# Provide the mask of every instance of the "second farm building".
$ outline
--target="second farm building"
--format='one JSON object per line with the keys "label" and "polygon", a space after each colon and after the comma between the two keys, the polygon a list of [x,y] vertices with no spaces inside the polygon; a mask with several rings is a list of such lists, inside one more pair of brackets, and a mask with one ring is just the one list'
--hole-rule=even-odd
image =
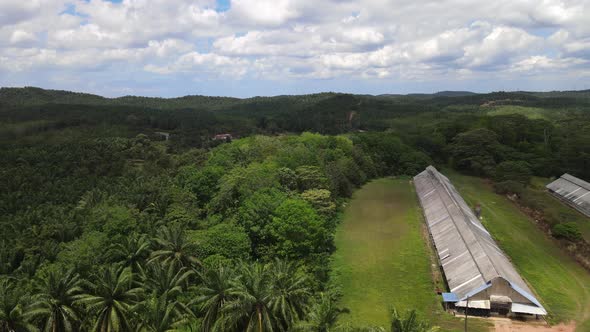
{"label": "second farm building", "polygon": [[453,304],[458,310],[467,308],[472,311],[494,312],[504,314],[546,315],[547,313],[518,272],[448,179],[430,165],[427,169],[414,178],[414,183],[425,217],[431,238],[438,254],[438,258],[450,291],[443,294],[443,301]]}
{"label": "second farm building", "polygon": [[546,186],[546,187],[551,194],[566,204],[574,208],[586,216],[590,217],[590,183],[587,182],[566,173],[556,180]]}

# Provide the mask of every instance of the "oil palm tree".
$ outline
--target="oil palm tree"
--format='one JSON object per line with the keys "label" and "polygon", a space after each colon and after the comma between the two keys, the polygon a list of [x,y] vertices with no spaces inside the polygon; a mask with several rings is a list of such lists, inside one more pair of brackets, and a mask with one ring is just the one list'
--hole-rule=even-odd
{"label": "oil palm tree", "polygon": [[187,240],[183,231],[179,226],[174,226],[170,227],[164,226],[160,231],[157,237],[154,239],[158,248],[158,249],[152,252],[150,262],[156,261],[160,261],[165,264],[171,263],[183,267],[189,267],[197,265],[201,265],[199,260],[193,255],[195,245]]}
{"label": "oil palm tree", "polygon": [[270,302],[270,306],[273,313],[279,322],[278,326],[280,330],[285,331],[289,330],[295,323],[303,317],[306,306],[311,296],[310,290],[308,286],[309,280],[307,276],[299,270],[295,263],[278,259],[270,266],[272,278],[273,295]]}
{"label": "oil palm tree", "polygon": [[[11,274],[15,268],[14,264],[15,260],[15,255],[14,244],[4,239],[8,239],[11,237],[3,235],[0,241],[0,274]],[[4,228],[6,224],[2,224],[1,227]],[[10,227],[14,229],[14,226]]]}
{"label": "oil palm tree", "polygon": [[92,328],[93,331],[102,332],[130,331],[129,317],[131,308],[139,299],[141,292],[141,288],[133,288],[133,283],[131,269],[128,267],[111,266],[102,270],[97,281],[93,284],[89,284],[89,293],[83,295],[80,301],[85,305],[89,313],[95,316],[96,320]]}
{"label": "oil palm tree", "polygon": [[396,309],[393,309],[392,312],[391,332],[434,332],[440,329],[437,327],[431,327],[427,324],[418,318],[415,310],[408,311],[406,317],[402,317]]}
{"label": "oil palm tree", "polygon": [[38,331],[37,327],[29,321],[28,306],[23,304],[23,299],[26,298],[25,294],[18,290],[13,282],[9,279],[0,280],[0,332],[34,332]]}
{"label": "oil palm tree", "polygon": [[169,298],[167,292],[159,296],[153,296],[142,302],[133,311],[139,313],[140,317],[137,331],[144,332],[161,332],[174,331],[179,327],[186,324],[195,319],[194,314],[187,306],[180,302]]}
{"label": "oil palm tree", "polygon": [[124,266],[130,266],[134,272],[139,271],[139,267],[143,261],[149,257],[152,244],[146,235],[133,234],[123,240],[123,242],[115,244],[108,249],[107,253],[107,257],[116,261],[123,262]]}
{"label": "oil palm tree", "polygon": [[174,264],[165,265],[159,262],[154,262],[140,269],[140,275],[143,282],[143,288],[152,291],[157,297],[165,294],[169,297],[174,298],[183,291],[187,285],[188,280],[195,272],[184,267],[178,267]]}
{"label": "oil palm tree", "polygon": [[35,302],[31,305],[32,309],[30,315],[42,321],[45,331],[49,331],[56,332],[77,330],[77,326],[80,321],[78,313],[74,306],[78,301],[83,291],[82,286],[82,280],[78,274],[72,269],[66,272],[59,270],[52,270],[44,277],[37,280],[36,283],[37,295],[33,298]]}
{"label": "oil palm tree", "polygon": [[224,305],[221,310],[221,315],[213,329],[222,331],[231,330],[240,330],[250,332],[273,332],[277,322],[272,310],[271,306],[273,299],[272,277],[268,267],[269,266],[258,263],[248,264],[243,263],[238,266],[240,277],[232,282],[232,287],[227,291],[231,300]]}
{"label": "oil palm tree", "polygon": [[349,313],[348,309],[338,307],[332,295],[328,293],[320,293],[319,297],[312,305],[306,316],[306,321],[297,324],[295,330],[299,331],[322,332],[338,331],[344,329],[344,327],[337,325],[338,317],[344,313]]}
{"label": "oil palm tree", "polygon": [[195,289],[198,296],[193,302],[199,305],[204,315],[201,325],[201,332],[211,331],[219,317],[221,310],[229,299],[229,293],[233,283],[235,276],[234,270],[226,266],[220,265],[216,268],[199,273],[199,276],[202,281],[201,285]]}

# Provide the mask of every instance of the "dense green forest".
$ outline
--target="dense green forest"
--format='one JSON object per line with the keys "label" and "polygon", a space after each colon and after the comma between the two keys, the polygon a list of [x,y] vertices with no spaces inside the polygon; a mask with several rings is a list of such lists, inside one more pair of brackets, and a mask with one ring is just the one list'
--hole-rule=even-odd
{"label": "dense green forest", "polygon": [[[432,164],[491,179],[498,193],[516,195],[524,205],[535,206],[534,197],[528,197],[526,189],[533,176],[550,177],[567,173],[589,180],[590,168],[590,99],[587,92],[458,94],[365,96],[330,93],[300,96],[259,97],[247,99],[194,96],[172,99],[129,97],[110,99],[91,95],[31,88],[5,89],[0,89],[0,288],[0,331],[212,331],[329,331],[337,325],[337,318],[347,310],[336,305],[340,289],[328,278],[333,239],[341,210],[355,189],[373,178],[388,176],[412,176]],[[559,242],[589,248],[576,225],[548,215],[546,221]],[[423,332],[429,328],[423,323],[394,311],[391,330],[411,319]],[[215,134],[231,133],[231,141],[213,140]]]}

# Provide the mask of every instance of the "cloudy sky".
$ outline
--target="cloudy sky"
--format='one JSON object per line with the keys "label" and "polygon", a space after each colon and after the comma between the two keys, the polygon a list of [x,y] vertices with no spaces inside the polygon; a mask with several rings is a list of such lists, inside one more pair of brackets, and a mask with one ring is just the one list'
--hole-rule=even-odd
{"label": "cloudy sky", "polygon": [[557,90],[590,88],[590,0],[496,0],[492,1],[450,0],[95,0],[0,0],[0,86],[33,86],[89,92],[110,96],[128,95],[173,96],[196,94],[240,96],[291,94],[331,91],[377,94],[386,93],[431,92],[446,90],[494,91],[499,90]]}

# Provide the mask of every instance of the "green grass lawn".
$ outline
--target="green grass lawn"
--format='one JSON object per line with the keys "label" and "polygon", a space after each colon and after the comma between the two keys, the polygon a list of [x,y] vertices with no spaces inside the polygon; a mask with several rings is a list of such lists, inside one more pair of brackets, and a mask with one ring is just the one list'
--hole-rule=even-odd
{"label": "green grass lawn", "polygon": [[512,260],[518,270],[536,292],[550,313],[549,320],[553,322],[566,321],[573,319],[578,322],[578,331],[590,332],[590,274],[563,252],[541,231],[537,227],[529,217],[524,214],[511,202],[507,198],[493,193],[491,186],[480,178],[465,176],[448,170],[443,172],[451,179],[468,204],[473,205],[477,202],[481,204],[483,209],[484,224],[502,248]]}
{"label": "green grass lawn", "polygon": [[[430,250],[423,235],[424,226],[421,212],[413,186],[408,179],[379,179],[368,184],[356,192],[345,211],[344,218],[336,234],[336,244],[337,250],[333,257],[333,278],[336,284],[341,286],[343,295],[341,306],[351,309],[351,314],[343,316],[342,321],[357,325],[377,325],[385,327],[389,325],[389,311],[395,306],[398,310],[417,309],[422,318],[427,318],[434,324],[443,327],[443,331],[462,331],[462,320],[444,312],[439,302],[441,298],[434,291],[431,267]],[[469,322],[469,331],[487,331],[487,322],[474,320]]]}

